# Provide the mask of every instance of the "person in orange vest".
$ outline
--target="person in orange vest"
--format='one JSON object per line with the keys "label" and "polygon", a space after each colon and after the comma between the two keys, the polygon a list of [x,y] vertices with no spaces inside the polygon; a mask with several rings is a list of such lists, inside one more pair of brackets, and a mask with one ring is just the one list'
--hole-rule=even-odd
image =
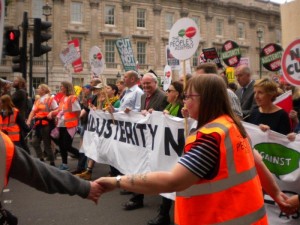
{"label": "person in orange vest", "polygon": [[248,140],[246,132],[240,121],[231,108],[224,80],[219,76],[212,74],[205,74],[201,76],[194,76],[188,81],[184,101],[190,117],[198,121],[196,130],[187,138],[184,150],[184,154],[171,171],[163,172],[152,172],[144,174],[100,178],[96,180],[106,192],[116,188],[120,188],[139,193],[151,194],[177,192],[175,202],[175,224],[180,225],[235,224],[268,224],[264,203],[261,183],[259,177],[261,178],[263,187],[283,209],[292,210],[285,202],[286,197],[279,189],[274,180],[256,153],[254,153]]}
{"label": "person in orange vest", "polygon": [[[13,178],[40,191],[51,194],[55,193],[75,195],[97,202],[102,190],[100,186],[95,182],[89,182],[78,178],[70,173],[58,170],[56,167],[49,166],[39,160],[32,157],[22,149],[14,145],[13,143],[7,135],[0,131],[0,188],[1,194],[4,187],[7,186],[9,178]],[[17,222],[9,212],[2,213],[3,209],[1,208],[0,214],[9,218],[0,217],[0,224],[17,224]],[[15,223],[7,223],[12,219]]]}
{"label": "person in orange vest", "polygon": [[19,111],[14,105],[10,96],[8,95],[2,95],[0,99],[0,130],[8,135],[15,145],[16,145],[23,148],[25,146],[22,146],[21,141],[22,136],[21,135],[21,129],[28,132],[30,131],[30,128],[27,126],[23,117],[19,112]]}
{"label": "person in orange vest", "polygon": [[58,108],[55,110],[50,112],[47,117],[50,119],[56,117],[57,121],[57,127],[59,132],[58,143],[62,159],[62,163],[59,167],[59,169],[64,170],[69,170],[68,163],[68,152],[70,152],[78,158],[79,154],[78,150],[72,147],[73,139],[77,129],[81,108],[77,97],[74,90],[73,86],[70,82],[65,81],[61,82],[60,90],[64,95],[60,100]]}
{"label": "person in orange vest", "polygon": [[49,120],[47,117],[50,111],[52,111],[56,109],[58,105],[54,99],[50,94],[50,88],[45,84],[40,84],[38,87],[37,92],[40,98],[36,100],[33,106],[26,123],[29,127],[33,118],[35,121],[34,127],[35,131],[35,134],[32,140],[32,145],[35,150],[37,156],[41,161],[45,161],[41,147],[41,142],[43,141],[44,150],[47,156],[48,161],[50,161],[50,165],[55,165],[54,162],[55,156],[54,158],[54,153],[51,147],[51,141],[50,132],[53,125],[53,120]]}

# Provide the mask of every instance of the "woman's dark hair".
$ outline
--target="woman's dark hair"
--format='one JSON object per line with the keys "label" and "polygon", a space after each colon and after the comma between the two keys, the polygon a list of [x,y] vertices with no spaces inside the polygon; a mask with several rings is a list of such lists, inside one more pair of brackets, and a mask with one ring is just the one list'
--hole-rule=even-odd
{"label": "woman's dark hair", "polygon": [[219,76],[215,74],[203,74],[199,76],[194,76],[188,81],[186,89],[187,90],[195,92],[200,95],[199,98],[200,103],[199,108],[198,122],[197,129],[201,127],[215,119],[223,115],[227,115],[232,118],[240,132],[243,137],[248,136],[241,122],[239,117],[233,112],[228,95],[226,85],[223,79]]}
{"label": "woman's dark hair", "polygon": [[119,90],[118,87],[114,84],[107,84],[107,86],[110,86],[114,91],[114,96],[116,96],[117,95]]}
{"label": "woman's dark hair", "polygon": [[183,93],[184,95],[183,90],[184,92],[183,88],[183,84],[179,81],[175,81],[171,83],[171,84],[178,93],[178,98],[175,100],[181,104],[183,103]]}

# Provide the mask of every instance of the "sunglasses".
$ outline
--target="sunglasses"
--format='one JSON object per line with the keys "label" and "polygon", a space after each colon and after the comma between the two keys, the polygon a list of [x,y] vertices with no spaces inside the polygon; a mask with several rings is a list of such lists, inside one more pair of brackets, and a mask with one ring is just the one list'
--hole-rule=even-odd
{"label": "sunglasses", "polygon": [[169,93],[173,91],[175,91],[177,90],[173,90],[167,89],[166,92]]}

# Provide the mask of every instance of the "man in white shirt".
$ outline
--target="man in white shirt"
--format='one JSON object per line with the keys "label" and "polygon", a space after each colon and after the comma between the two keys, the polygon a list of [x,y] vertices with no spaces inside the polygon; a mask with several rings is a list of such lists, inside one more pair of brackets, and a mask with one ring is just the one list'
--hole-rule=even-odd
{"label": "man in white shirt", "polygon": [[139,79],[139,75],[136,71],[130,70],[132,71],[127,71],[124,75],[124,83],[126,87],[125,93],[120,103],[120,107],[117,109],[110,107],[109,111],[112,112],[119,111],[123,111],[127,113],[132,110],[133,111],[138,112],[140,111],[141,103],[141,96],[143,95],[143,91],[139,88],[138,83]]}

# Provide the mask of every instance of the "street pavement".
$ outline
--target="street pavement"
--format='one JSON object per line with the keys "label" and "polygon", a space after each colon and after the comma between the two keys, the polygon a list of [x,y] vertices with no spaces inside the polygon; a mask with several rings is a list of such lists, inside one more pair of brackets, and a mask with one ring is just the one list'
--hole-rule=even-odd
{"label": "street pavement", "polygon": [[[76,196],[72,196],[57,194],[48,194],[40,192],[13,179],[10,179],[9,184],[1,196],[3,206],[19,218],[19,225],[146,225],[148,220],[156,216],[161,200],[158,195],[145,196],[143,208],[130,211],[126,211],[122,209],[122,203],[126,202],[131,195],[120,195],[119,190],[102,195],[97,205],[90,201]],[[102,164],[96,164],[93,173],[92,179],[107,175],[109,171],[109,166]],[[71,171],[76,169],[77,159],[69,158],[69,166]],[[75,136],[73,146],[79,147],[79,136]],[[56,161],[56,165],[59,165],[61,161],[59,156]],[[173,222],[173,207],[170,214]],[[30,147],[32,155],[35,151]]]}

